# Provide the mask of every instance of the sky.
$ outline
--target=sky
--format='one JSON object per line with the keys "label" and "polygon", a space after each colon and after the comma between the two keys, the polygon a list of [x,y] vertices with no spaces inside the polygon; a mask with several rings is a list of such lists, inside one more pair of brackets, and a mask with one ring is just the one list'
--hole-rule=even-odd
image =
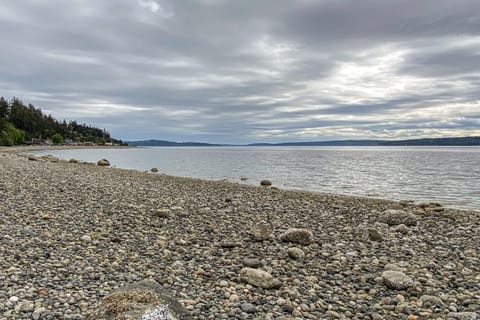
{"label": "sky", "polygon": [[356,139],[399,139],[480,135],[480,0],[258,0],[254,1],[212,0],[0,0],[0,94],[8,98],[16,96],[58,119],[74,120],[107,129],[113,137],[125,140],[155,139],[220,143],[238,143]]}

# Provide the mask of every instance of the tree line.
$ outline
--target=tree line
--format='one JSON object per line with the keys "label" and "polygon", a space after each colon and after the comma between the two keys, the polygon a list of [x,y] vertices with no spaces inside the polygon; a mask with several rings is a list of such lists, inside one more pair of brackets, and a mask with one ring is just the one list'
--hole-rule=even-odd
{"label": "tree line", "polygon": [[2,96],[0,99],[0,145],[9,146],[22,144],[39,143],[44,143],[49,140],[55,143],[62,143],[65,141],[78,142],[89,142],[98,144],[113,143],[122,143],[122,141],[111,138],[109,133],[105,130],[94,127],[84,124],[79,124],[75,121],[69,121],[68,123],[64,120],[60,122],[49,115],[44,114],[40,108],[36,108],[31,104],[25,105],[19,98],[13,97],[9,102]]}

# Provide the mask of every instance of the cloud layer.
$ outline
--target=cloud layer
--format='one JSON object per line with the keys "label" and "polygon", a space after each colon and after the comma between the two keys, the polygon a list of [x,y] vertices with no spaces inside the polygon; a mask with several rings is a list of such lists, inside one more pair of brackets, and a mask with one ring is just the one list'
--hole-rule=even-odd
{"label": "cloud layer", "polygon": [[0,55],[0,96],[19,96],[59,118],[75,119],[109,129],[113,136],[128,140],[154,138],[182,141],[188,140],[231,143],[319,140],[353,138],[411,138],[434,136],[480,135],[480,2],[476,0],[370,0],[360,1],[334,0],[260,1],[194,0],[90,0],[20,0],[0,3],[0,34],[3,44]]}

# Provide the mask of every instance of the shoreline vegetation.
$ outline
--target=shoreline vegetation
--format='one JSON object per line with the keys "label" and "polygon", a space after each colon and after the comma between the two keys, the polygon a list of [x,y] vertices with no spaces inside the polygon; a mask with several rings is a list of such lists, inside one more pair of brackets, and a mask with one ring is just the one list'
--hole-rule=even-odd
{"label": "shoreline vegetation", "polygon": [[[447,209],[435,203],[424,204],[276,189],[269,186],[250,186],[228,182],[176,177],[60,160],[53,157],[28,157],[28,151],[46,148],[42,146],[0,148],[0,278],[3,284],[0,293],[0,319],[91,319],[112,291],[125,285],[145,280],[153,280],[172,294],[193,319],[419,319],[475,319],[480,309],[480,231],[480,212]],[[122,305],[117,312],[126,312],[139,304]]]}

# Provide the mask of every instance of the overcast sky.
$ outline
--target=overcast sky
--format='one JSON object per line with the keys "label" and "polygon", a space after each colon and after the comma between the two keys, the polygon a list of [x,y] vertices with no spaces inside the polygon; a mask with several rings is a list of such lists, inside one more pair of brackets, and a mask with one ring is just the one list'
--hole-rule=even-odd
{"label": "overcast sky", "polygon": [[393,139],[438,136],[480,135],[480,0],[258,0],[254,1],[214,0],[0,0],[0,95],[7,97],[17,96],[60,119],[77,120],[107,129],[114,137],[129,140],[153,138],[180,141],[197,141],[229,143],[378,138]]}

